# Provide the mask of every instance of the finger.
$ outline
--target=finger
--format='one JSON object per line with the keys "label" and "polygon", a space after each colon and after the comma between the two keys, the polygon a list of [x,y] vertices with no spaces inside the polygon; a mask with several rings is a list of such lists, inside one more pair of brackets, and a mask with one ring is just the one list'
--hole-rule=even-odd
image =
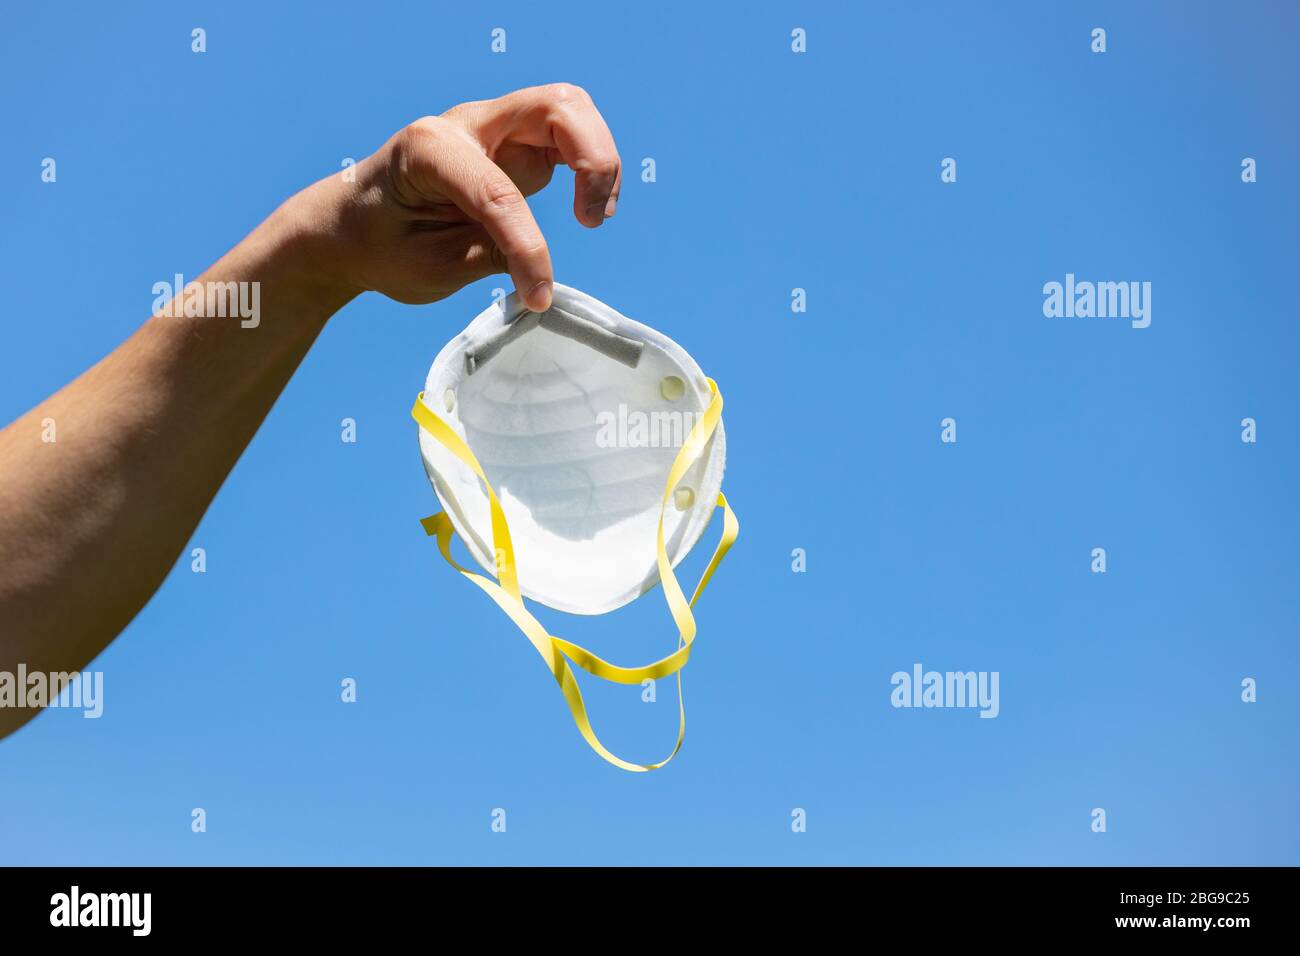
{"label": "finger", "polygon": [[455,277],[456,289],[470,283],[491,275],[500,274],[509,270],[506,258],[484,227],[476,223],[467,223],[445,234],[439,247],[440,260],[448,264]]}
{"label": "finger", "polygon": [[453,124],[433,117],[416,125],[412,141],[406,144],[405,165],[413,181],[432,192],[442,192],[466,214],[480,223],[503,255],[516,288],[526,307],[534,311],[544,311],[550,307],[553,287],[553,272],[547,245],[523,195],[507,174],[483,154],[479,146]]}
{"label": "finger", "polygon": [[521,90],[481,104],[475,115],[481,124],[480,135],[487,142],[501,143],[510,140],[532,146],[557,149],[563,162],[575,171],[574,213],[580,222],[590,227],[598,226],[615,212],[621,180],[621,161],[611,133],[589,95],[578,86],[559,83]]}
{"label": "finger", "polygon": [[614,217],[618,200],[621,193],[622,175],[621,161],[620,164],[610,198],[607,204],[605,212],[606,218]]}
{"label": "finger", "polygon": [[545,187],[551,181],[556,160],[547,154],[554,151],[541,150],[522,144],[507,144],[495,152],[492,158],[496,163],[511,179],[527,198]]}

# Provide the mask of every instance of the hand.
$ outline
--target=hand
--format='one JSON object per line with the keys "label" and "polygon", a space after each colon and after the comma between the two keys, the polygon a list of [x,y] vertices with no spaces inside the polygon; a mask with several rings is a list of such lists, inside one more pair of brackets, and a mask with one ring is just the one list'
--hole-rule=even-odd
{"label": "hand", "polygon": [[556,84],[519,90],[497,99],[461,104],[441,115],[419,119],[393,136],[380,150],[357,165],[356,184],[338,217],[341,278],[356,291],[375,290],[406,304],[434,302],[489,274],[508,272],[528,308],[541,312],[550,306],[554,278],[548,247],[525,199],[547,185],[558,162],[575,170],[574,214],[581,224],[594,228],[614,214],[621,184],[621,164],[612,136],[587,92],[571,84]]}

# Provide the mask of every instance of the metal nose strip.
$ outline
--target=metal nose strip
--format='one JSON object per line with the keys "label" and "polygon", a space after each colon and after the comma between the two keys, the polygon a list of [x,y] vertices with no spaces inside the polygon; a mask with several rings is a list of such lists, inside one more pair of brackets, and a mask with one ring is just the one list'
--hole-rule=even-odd
{"label": "metal nose strip", "polygon": [[473,351],[465,353],[466,375],[472,375],[510,343],[538,326],[578,342],[630,368],[637,368],[645,343],[611,331],[597,323],[553,306],[544,313],[524,311],[499,333]]}

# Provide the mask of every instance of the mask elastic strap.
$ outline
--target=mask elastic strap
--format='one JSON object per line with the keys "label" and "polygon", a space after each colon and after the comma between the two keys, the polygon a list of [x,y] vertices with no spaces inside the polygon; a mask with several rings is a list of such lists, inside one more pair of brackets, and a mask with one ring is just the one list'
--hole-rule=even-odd
{"label": "mask elastic strap", "polygon": [[[609,663],[584,648],[550,634],[525,607],[519,589],[513,549],[505,516],[495,493],[469,447],[454,430],[429,410],[420,394],[411,412],[417,423],[474,471],[487,491],[492,520],[498,582],[464,568],[453,559],[449,546],[454,529],[448,516],[441,512],[421,521],[427,534],[436,536],[441,554],[449,564],[480,587],[518,626],[546,662],[561,689],[581,735],[603,759],[626,770],[640,772],[661,768],[678,752],[684,736],[685,719],[680,672],[688,657],[697,630],[691,609],[739,533],[739,524],[724,495],[719,494],[716,505],[724,510],[723,535],[689,602],[677,582],[664,544],[663,519],[668,502],[681,479],[702,451],[721,417],[722,399],[715,382],[709,380],[711,398],[708,406],[689,434],[671,466],[661,502],[657,536],[658,569],[664,593],[680,633],[677,651],[651,664],[629,668]],[[654,764],[635,764],[617,757],[601,744],[590,724],[577,682],[565,659],[566,655],[573,663],[596,676],[617,683],[630,684],[677,673],[679,708],[679,731],[676,744],[669,756]]]}

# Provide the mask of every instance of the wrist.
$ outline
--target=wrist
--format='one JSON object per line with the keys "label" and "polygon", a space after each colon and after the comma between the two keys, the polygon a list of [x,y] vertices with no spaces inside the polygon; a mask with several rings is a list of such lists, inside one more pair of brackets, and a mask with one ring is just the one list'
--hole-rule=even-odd
{"label": "wrist", "polygon": [[353,187],[338,176],[330,176],[304,189],[287,200],[254,234],[264,246],[269,268],[278,287],[276,295],[305,317],[323,322],[366,289],[350,275],[347,231]]}

